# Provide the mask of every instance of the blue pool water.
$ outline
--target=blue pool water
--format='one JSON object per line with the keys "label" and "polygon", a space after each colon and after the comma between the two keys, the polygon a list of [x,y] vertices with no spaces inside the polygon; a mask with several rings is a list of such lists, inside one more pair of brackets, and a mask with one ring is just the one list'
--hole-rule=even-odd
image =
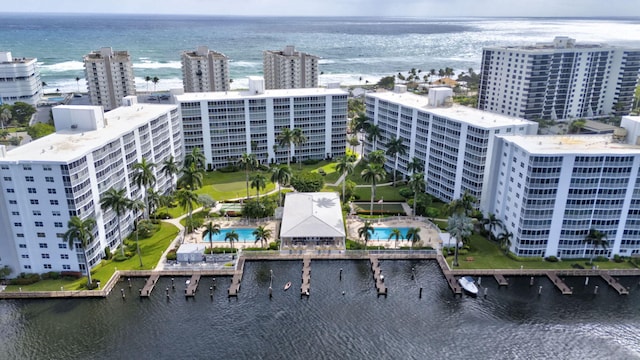
{"label": "blue pool water", "polygon": [[49,102],[61,102],[65,100],[65,97],[51,97],[47,99]]}
{"label": "blue pool water", "polygon": [[[372,235],[370,240],[388,241],[393,229],[396,228],[384,227],[374,227],[375,231]],[[411,228],[407,227],[397,227],[402,234],[401,238],[398,240],[405,240],[407,231]],[[390,241],[396,241],[395,237]]]}
{"label": "blue pool water", "polygon": [[220,233],[215,235],[210,240],[210,236],[203,237],[203,241],[208,242],[212,241],[215,242],[224,242],[227,233],[233,230],[239,235],[238,241],[255,241],[255,236],[252,234],[255,229],[253,228],[226,228],[224,229],[220,229]]}

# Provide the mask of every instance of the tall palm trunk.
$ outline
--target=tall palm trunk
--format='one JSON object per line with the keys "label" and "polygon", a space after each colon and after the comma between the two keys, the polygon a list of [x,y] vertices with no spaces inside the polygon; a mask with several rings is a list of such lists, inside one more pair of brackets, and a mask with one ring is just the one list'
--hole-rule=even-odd
{"label": "tall palm trunk", "polygon": [[246,186],[247,198],[248,200],[250,196],[249,189],[249,176],[248,169],[249,168],[245,167],[245,172]]}
{"label": "tall palm trunk", "polygon": [[119,215],[117,216],[118,220],[118,236],[120,240],[121,244],[120,245],[121,250],[121,254],[124,258],[125,254],[124,247],[124,239],[122,238],[121,231],[121,220]]}
{"label": "tall palm trunk", "polygon": [[91,274],[91,270],[89,266],[88,258],[87,256],[86,249],[83,248],[83,252],[84,258],[85,268],[87,273],[88,283],[88,287],[91,287],[92,281]]}

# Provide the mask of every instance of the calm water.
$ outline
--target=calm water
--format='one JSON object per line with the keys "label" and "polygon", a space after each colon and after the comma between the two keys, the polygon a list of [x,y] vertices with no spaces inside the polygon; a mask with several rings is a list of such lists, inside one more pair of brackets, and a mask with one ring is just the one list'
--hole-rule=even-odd
{"label": "calm water", "polygon": [[[389,291],[389,297],[377,298],[367,261],[312,261],[311,295],[308,300],[298,297],[302,261],[247,262],[239,299],[228,300],[225,294],[231,278],[218,278],[213,300],[208,297],[208,279],[203,278],[201,288],[195,299],[187,300],[182,296],[185,278],[176,278],[177,289],[166,299],[164,290],[172,281],[162,277],[150,299],[141,300],[134,295],[145,280],[137,279],[124,302],[119,295],[120,284],[109,298],[98,300],[0,301],[0,359],[104,359],[125,358],[148,359],[400,359],[640,359],[640,289],[637,278],[621,279],[632,290],[630,295],[623,298],[594,277],[585,288],[583,278],[567,279],[575,294],[563,297],[546,279],[538,278],[534,287],[530,287],[528,278],[513,278],[511,287],[499,289],[492,278],[482,278],[482,285],[489,288],[487,298],[453,297],[434,261],[382,261],[381,265]],[[274,274],[274,297],[269,301],[270,269]],[[295,285],[285,293],[281,287],[290,280]],[[592,295],[595,284],[601,288],[598,295]],[[416,281],[411,279],[411,267],[415,267]],[[424,287],[422,299],[418,298],[419,286]],[[343,279],[339,280],[339,268],[343,268]],[[540,285],[544,288],[538,297],[537,290]]]}
{"label": "calm water", "polygon": [[204,45],[230,56],[230,75],[233,79],[232,88],[247,88],[246,76],[262,74],[262,50],[281,49],[286,45],[294,45],[300,50],[320,56],[320,83],[340,82],[349,85],[377,81],[382,77],[416,68],[425,71],[449,67],[454,69],[456,74],[471,67],[479,72],[482,50],[486,46],[525,44],[551,40],[557,35],[571,36],[582,42],[607,42],[617,45],[640,47],[640,18],[597,19],[557,18],[446,18],[442,19],[362,17],[240,17],[117,15],[25,15],[0,13],[0,51],[11,51],[15,57],[37,57],[41,65],[42,78],[48,85],[44,91],[53,91],[58,88],[65,92],[86,91],[82,60],[82,56],[105,45],[118,50],[128,50],[132,56],[137,89],[141,91],[154,90],[154,86],[144,81],[145,76],[159,77],[158,90],[182,87],[180,53]]}
{"label": "calm water", "polygon": [[203,241],[208,242],[212,241],[215,242],[224,242],[227,234],[231,231],[235,231],[238,235],[238,241],[255,241],[255,237],[253,234],[254,228],[225,228],[219,230],[219,233],[212,236],[208,235],[205,237],[203,237]]}
{"label": "calm water", "polygon": [[[410,228],[406,227],[389,228],[387,227],[374,227],[375,230],[371,237],[371,240],[375,240],[384,241],[389,240],[393,229],[399,229],[402,234],[399,240],[405,240],[407,232]],[[390,240],[395,242],[395,236]]]}

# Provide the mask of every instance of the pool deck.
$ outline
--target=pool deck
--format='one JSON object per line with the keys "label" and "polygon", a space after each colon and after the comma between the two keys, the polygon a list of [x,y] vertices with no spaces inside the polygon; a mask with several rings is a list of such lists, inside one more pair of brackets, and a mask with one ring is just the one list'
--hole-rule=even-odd
{"label": "pool deck", "polygon": [[[246,228],[247,229],[254,229],[260,226],[265,226],[266,229],[271,230],[272,236],[272,241],[276,233],[276,220],[260,222],[250,221],[238,218],[232,218],[228,219],[224,218],[213,218],[209,220],[216,224],[218,224],[222,230],[231,228],[236,229]],[[205,226],[202,226],[186,236],[183,243],[206,244],[208,248],[212,243],[208,241],[203,241],[203,234],[205,230]],[[234,242],[234,248],[258,247],[261,245],[253,239],[249,240],[240,240]],[[230,243],[226,241],[213,241],[213,247],[230,247]]]}
{"label": "pool deck", "polygon": [[[422,246],[429,246],[435,249],[439,248],[440,244],[440,240],[439,231],[430,226],[427,222],[408,217],[392,217],[378,220],[372,219],[371,222],[374,228],[382,227],[383,228],[409,228],[416,227],[420,228],[420,235]],[[399,240],[396,242],[393,238],[390,242],[387,238],[378,240],[374,233],[373,238],[368,241],[368,246],[378,246],[382,248],[392,249],[396,247],[406,247],[411,246],[411,242],[406,240]],[[347,218],[348,238],[355,240],[360,239],[358,235],[358,230],[365,222],[352,217]],[[420,244],[415,245],[420,246]]]}

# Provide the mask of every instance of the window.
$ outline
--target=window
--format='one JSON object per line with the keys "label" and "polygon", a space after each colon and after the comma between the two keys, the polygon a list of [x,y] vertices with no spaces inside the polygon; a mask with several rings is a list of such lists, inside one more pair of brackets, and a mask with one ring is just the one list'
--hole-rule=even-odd
{"label": "window", "polygon": [[52,188],[48,188],[48,193],[51,194],[56,194],[56,189]]}
{"label": "window", "polygon": [[19,244],[19,248],[27,248],[26,244]]}
{"label": "window", "polygon": [[37,227],[43,227],[43,222],[37,221],[35,223],[36,228]]}
{"label": "window", "polygon": [[12,178],[7,176],[6,176],[2,178],[4,179],[2,180],[7,181],[12,181]]}
{"label": "window", "polygon": [[23,254],[22,253],[21,258],[26,259],[30,258],[29,257],[29,255],[27,254]]}
{"label": "window", "polygon": [[41,216],[41,214],[42,216],[41,211],[35,210],[31,212],[34,214],[32,215],[37,216]]}
{"label": "window", "polygon": [[19,238],[24,238],[24,234],[23,233],[19,233],[15,235]]}
{"label": "window", "polygon": [[11,215],[12,214],[14,216],[18,216],[21,214],[17,211],[12,211]]}
{"label": "window", "polygon": [[47,253],[42,253],[41,256],[43,259],[49,259],[50,257],[51,256]]}
{"label": "window", "polygon": [[56,228],[62,228],[63,226],[62,222],[55,222],[54,225]]}
{"label": "window", "polygon": [[54,182],[54,181],[53,177],[45,177],[45,181],[48,182],[52,182],[50,183]]}
{"label": "window", "polygon": [[52,265],[50,264],[44,264],[44,269],[52,269]]}
{"label": "window", "polygon": [[7,188],[6,191],[8,193],[13,193],[15,192],[13,188]]}
{"label": "window", "polygon": [[48,248],[48,244],[46,243],[39,243],[39,247],[42,248]]}
{"label": "window", "polygon": [[67,244],[65,243],[62,243],[58,244],[59,249],[67,249]]}
{"label": "window", "polygon": [[59,238],[64,238],[64,233],[56,233],[56,237]]}
{"label": "window", "polygon": [[36,189],[34,188],[28,188],[28,193],[34,194],[37,193]]}
{"label": "window", "polygon": [[15,200],[9,200],[9,204],[16,205],[17,203],[17,201]]}
{"label": "window", "polygon": [[67,254],[61,254],[60,257],[61,259],[65,260],[69,259],[69,255]]}
{"label": "window", "polygon": [[44,167],[43,165],[43,170],[46,171],[52,171],[52,170],[51,166],[49,166],[45,165]]}
{"label": "window", "polygon": [[63,270],[69,270],[71,269],[70,265],[63,265]]}
{"label": "window", "polygon": [[25,181],[30,182],[34,182],[34,177],[32,176],[25,176]]}
{"label": "window", "polygon": [[52,215],[55,217],[57,217],[61,216],[61,212],[59,211],[52,211]]}
{"label": "window", "polygon": [[43,232],[38,232],[37,235],[37,237],[42,238],[46,237],[46,234]]}
{"label": "window", "polygon": [[23,170],[27,170],[28,171],[32,170],[31,165],[23,165]]}
{"label": "window", "polygon": [[15,225],[13,226],[18,227],[22,227],[22,223],[21,222],[17,222],[13,224]]}
{"label": "window", "polygon": [[31,265],[24,265],[24,269],[28,269],[27,270],[31,269]]}
{"label": "window", "polygon": [[50,200],[50,205],[59,205],[59,204],[58,200]]}
{"label": "window", "polygon": [[30,199],[30,203],[33,205],[38,205],[39,203],[40,202],[36,199]]}

